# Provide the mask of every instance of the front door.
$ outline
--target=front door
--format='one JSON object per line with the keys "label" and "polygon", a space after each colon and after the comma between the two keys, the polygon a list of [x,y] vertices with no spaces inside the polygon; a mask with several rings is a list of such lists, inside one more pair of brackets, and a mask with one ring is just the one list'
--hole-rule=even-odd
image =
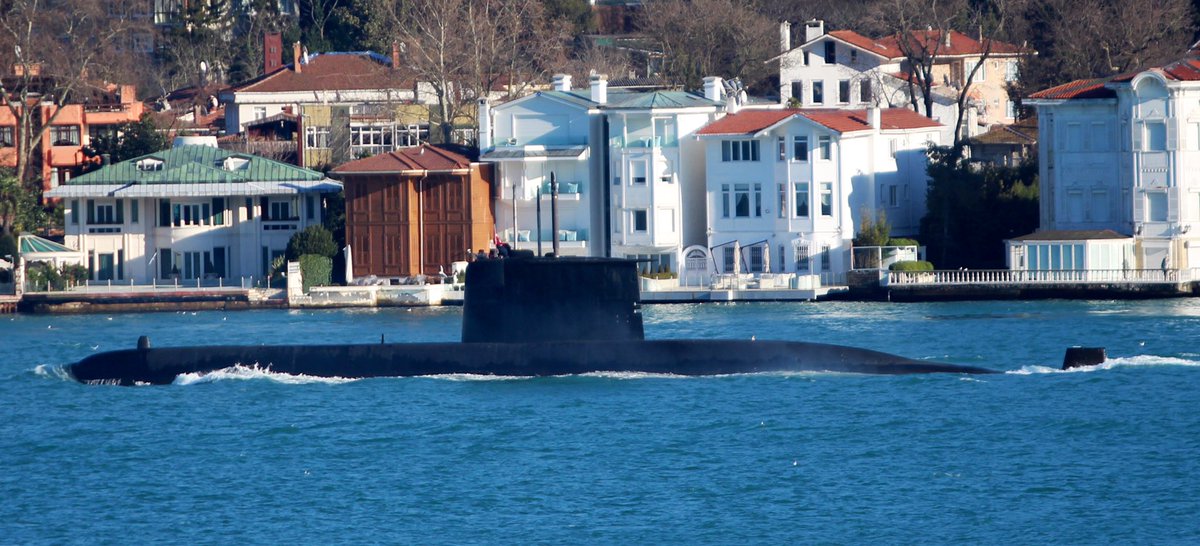
{"label": "front door", "polygon": [[98,254],[99,264],[97,275],[97,280],[105,281],[114,279],[114,258],[113,254]]}

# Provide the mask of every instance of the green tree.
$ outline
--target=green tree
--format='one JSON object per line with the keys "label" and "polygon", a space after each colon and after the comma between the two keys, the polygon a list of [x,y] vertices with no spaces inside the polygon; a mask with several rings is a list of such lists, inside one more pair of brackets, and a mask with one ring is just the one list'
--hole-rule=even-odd
{"label": "green tree", "polygon": [[0,258],[3,258],[7,256],[11,256],[15,258],[18,254],[18,248],[16,239],[12,234],[6,233],[0,233]]}
{"label": "green tree", "polygon": [[287,245],[286,254],[288,260],[297,260],[301,255],[312,254],[328,257],[332,257],[337,253],[338,248],[330,231],[320,225],[313,225],[292,236]]}
{"label": "green tree", "polygon": [[0,169],[0,233],[18,233],[22,231],[32,231],[42,227],[49,219],[44,208],[38,204],[39,191],[27,184],[22,184],[11,169]]}
{"label": "green tree", "polygon": [[104,135],[97,138],[93,145],[96,154],[108,154],[110,163],[115,163],[169,148],[169,141],[154,122],[149,113],[143,115],[139,121],[121,124],[113,135]]}
{"label": "green tree", "polygon": [[1001,268],[1005,266],[1003,241],[1033,232],[1038,226],[1038,185],[1036,160],[1028,161],[1016,167],[1006,167],[991,165],[973,166],[949,147],[931,147],[928,153],[930,160],[928,171],[930,181],[927,196],[927,213],[921,222],[921,239],[928,247],[928,254],[941,268]]}
{"label": "green tree", "polygon": [[885,246],[890,237],[891,226],[886,216],[886,212],[881,209],[874,218],[865,207],[861,212],[861,219],[858,232],[853,242],[855,246]]}

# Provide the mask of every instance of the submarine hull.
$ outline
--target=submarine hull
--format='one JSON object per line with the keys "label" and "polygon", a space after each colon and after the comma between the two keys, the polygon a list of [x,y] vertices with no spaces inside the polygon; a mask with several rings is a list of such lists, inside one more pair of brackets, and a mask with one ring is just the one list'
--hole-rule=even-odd
{"label": "submarine hull", "polygon": [[781,341],[709,340],[653,340],[614,342],[582,341],[523,343],[432,343],[304,346],[218,346],[134,349],[108,352],[90,356],[67,368],[72,376],[80,382],[128,385],[173,383],[180,374],[206,373],[238,365],[256,366],[283,374],[349,378],[400,377],[463,374],[503,376],[555,376],[602,372],[637,372],[694,376],[773,372],[831,372],[873,374],[957,373],[977,374],[995,372],[981,368],[915,360],[876,351],[828,344]]}

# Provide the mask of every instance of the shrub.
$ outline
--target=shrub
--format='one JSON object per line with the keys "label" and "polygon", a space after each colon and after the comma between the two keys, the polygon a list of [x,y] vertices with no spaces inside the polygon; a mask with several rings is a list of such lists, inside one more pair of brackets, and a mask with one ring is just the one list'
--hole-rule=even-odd
{"label": "shrub", "polygon": [[89,271],[85,266],[77,264],[71,264],[69,265],[64,265],[61,270],[62,276],[73,284],[80,284],[89,279]]}
{"label": "shrub", "polygon": [[46,262],[37,262],[27,265],[26,272],[27,283],[35,290],[59,291],[65,289],[65,280],[59,271]]}
{"label": "shrub", "polygon": [[887,241],[886,246],[920,246],[917,240],[909,238],[892,238]]}
{"label": "shrub", "polygon": [[307,254],[312,254],[331,258],[337,253],[338,249],[331,232],[321,225],[313,225],[293,235],[288,243],[286,251],[287,259],[293,261]]}
{"label": "shrub", "polygon": [[274,258],[271,263],[268,275],[268,286],[272,288],[286,288],[285,274],[287,270],[287,261],[286,257],[281,255]]}
{"label": "shrub", "polygon": [[0,258],[4,258],[7,256],[12,256],[12,260],[15,262],[18,256],[18,247],[15,238],[10,234],[4,233],[6,234],[0,234]]}
{"label": "shrub", "polygon": [[927,261],[900,261],[892,264],[889,269],[893,271],[933,271],[934,267],[932,263]]}
{"label": "shrub", "polygon": [[326,286],[330,284],[332,271],[332,259],[328,257],[312,254],[305,254],[300,257],[299,261],[303,282],[303,290],[307,293],[312,286]]}

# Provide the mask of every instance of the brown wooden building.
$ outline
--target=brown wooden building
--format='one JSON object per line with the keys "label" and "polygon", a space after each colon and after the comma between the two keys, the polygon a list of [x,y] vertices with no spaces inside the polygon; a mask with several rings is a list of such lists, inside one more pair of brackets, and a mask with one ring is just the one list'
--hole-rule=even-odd
{"label": "brown wooden building", "polygon": [[422,145],[381,154],[347,163],[334,169],[331,175],[344,181],[346,204],[346,237],[351,249],[352,268],[354,277],[370,275],[393,277],[422,274],[437,275],[440,266],[449,274],[452,262],[464,260],[467,249],[490,248],[494,231],[490,165],[472,161],[463,155],[436,146]]}

